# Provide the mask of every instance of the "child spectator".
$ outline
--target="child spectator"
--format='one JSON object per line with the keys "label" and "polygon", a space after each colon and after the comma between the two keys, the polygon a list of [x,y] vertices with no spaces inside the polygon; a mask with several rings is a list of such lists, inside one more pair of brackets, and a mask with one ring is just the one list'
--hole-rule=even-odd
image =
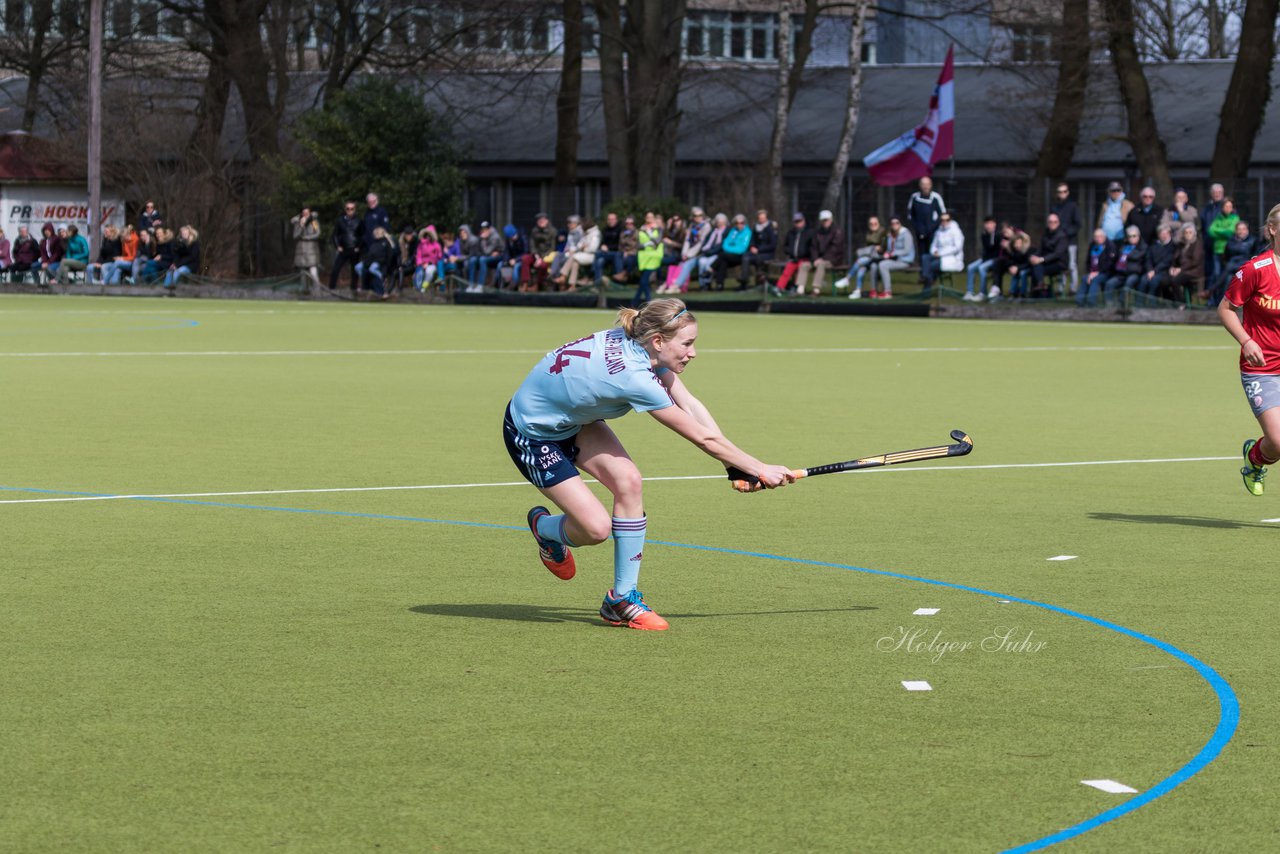
{"label": "child spectator", "polygon": [[435,280],[439,272],[444,251],[434,225],[428,225],[420,232],[415,259],[415,269],[413,279],[415,288],[420,292],[425,292]]}

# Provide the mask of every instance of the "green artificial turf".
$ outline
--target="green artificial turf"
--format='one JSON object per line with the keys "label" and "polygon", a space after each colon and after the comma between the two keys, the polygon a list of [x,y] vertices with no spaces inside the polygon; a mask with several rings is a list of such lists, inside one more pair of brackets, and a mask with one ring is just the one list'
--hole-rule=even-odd
{"label": "green artificial turf", "polygon": [[[688,382],[736,442],[763,459],[796,467],[945,442],[954,427],[974,436],[974,454],[960,460],[814,479],[770,494],[737,496],[723,479],[657,480],[646,485],[649,536],[641,588],[672,630],[647,634],[603,626],[594,613],[611,579],[611,547],[577,550],[578,578],[561,583],[541,568],[523,520],[538,494],[519,479],[500,441],[500,415],[509,396],[541,353],[612,322],[597,311],[3,297],[0,301],[2,501],[76,497],[65,493],[192,496],[0,504],[0,851],[583,851],[620,846],[673,851],[995,851],[1034,841],[1126,801],[1079,782],[1110,778],[1146,792],[1197,754],[1219,723],[1216,693],[1188,664],[1132,637],[1031,605],[850,568],[898,573],[1060,606],[1156,637],[1212,666],[1240,696],[1241,726],[1218,760],[1169,795],[1060,847],[1073,850],[1256,851],[1275,849],[1273,604],[1276,498],[1246,495],[1234,459],[1060,467],[975,468],[1035,463],[1232,457],[1257,429],[1239,389],[1233,342],[1214,328],[705,314]],[[647,477],[717,475],[719,466],[644,415],[613,423]],[[969,646],[941,654],[895,647],[902,631]],[[984,638],[1032,639],[1019,652],[982,649]],[[324,489],[330,492],[194,496],[190,494]],[[359,488],[451,484],[457,488],[355,491]],[[902,680],[929,680],[932,692],[905,692]]]}

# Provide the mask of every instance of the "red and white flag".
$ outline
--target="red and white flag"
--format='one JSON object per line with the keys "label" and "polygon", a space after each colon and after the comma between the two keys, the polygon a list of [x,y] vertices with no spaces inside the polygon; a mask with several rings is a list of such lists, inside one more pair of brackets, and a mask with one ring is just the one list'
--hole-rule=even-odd
{"label": "red and white flag", "polygon": [[870,153],[864,159],[864,163],[874,181],[879,185],[890,186],[903,184],[931,174],[933,165],[952,157],[954,150],[953,134],[954,118],[953,45],[948,50],[943,68],[931,98],[928,113],[923,123]]}

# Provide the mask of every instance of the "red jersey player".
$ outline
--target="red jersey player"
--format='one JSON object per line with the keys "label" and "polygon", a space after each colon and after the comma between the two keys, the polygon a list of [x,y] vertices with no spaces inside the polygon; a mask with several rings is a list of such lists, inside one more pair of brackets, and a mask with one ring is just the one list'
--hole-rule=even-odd
{"label": "red jersey player", "polygon": [[1262,437],[1245,441],[1243,449],[1245,464],[1241,471],[1245,487],[1253,496],[1263,495],[1266,467],[1280,461],[1280,277],[1278,247],[1280,231],[1280,204],[1271,209],[1262,228],[1262,237],[1267,243],[1266,250],[1247,262],[1233,277],[1218,310],[1220,321],[1241,346],[1240,362],[1241,380],[1247,399],[1262,429]]}

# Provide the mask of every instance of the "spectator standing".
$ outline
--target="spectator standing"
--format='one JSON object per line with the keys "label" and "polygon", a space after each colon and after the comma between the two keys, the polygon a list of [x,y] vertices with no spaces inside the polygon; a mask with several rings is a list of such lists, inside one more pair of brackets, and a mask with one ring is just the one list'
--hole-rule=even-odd
{"label": "spectator standing", "polygon": [[1236,225],[1239,221],[1239,217],[1235,210],[1233,200],[1229,198],[1223,198],[1218,214],[1210,224],[1206,232],[1207,240],[1212,242],[1202,247],[1205,253],[1211,253],[1211,257],[1206,265],[1208,282],[1215,283],[1222,273],[1222,257],[1226,247],[1226,242],[1234,234]]}
{"label": "spectator standing", "polygon": [[137,226],[138,231],[153,231],[162,224],[162,218],[153,201],[149,200],[145,202],[142,212],[139,215]]}
{"label": "spectator standing", "polygon": [[611,211],[606,213],[605,224],[600,228],[601,236],[601,246],[597,251],[592,266],[592,281],[599,281],[604,277],[604,265],[609,263],[612,275],[623,272],[620,241],[623,228],[617,213]]}
{"label": "spectator standing", "polygon": [[196,273],[200,270],[200,248],[197,230],[189,225],[183,225],[179,230],[172,261],[166,273],[163,286],[172,291],[184,276]]}
{"label": "spectator standing", "polygon": [[1197,230],[1193,224],[1183,224],[1183,240],[1176,245],[1173,264],[1170,270],[1170,288],[1172,297],[1175,301],[1182,302],[1191,294],[1197,294],[1204,290],[1205,281],[1204,262],[1205,244],[1198,237]]}
{"label": "spectator standing", "polygon": [[736,214],[731,226],[725,235],[721,247],[721,251],[715,262],[713,270],[716,290],[723,290],[727,272],[730,267],[740,268],[740,289],[746,289],[748,280],[747,275],[741,271],[746,269],[746,263],[752,239],[752,230],[748,227],[745,215]]}
{"label": "spectator standing", "polygon": [[774,294],[779,296],[786,291],[792,277],[800,270],[807,270],[812,263],[812,248],[814,232],[807,224],[803,213],[797,211],[793,216],[793,226],[784,237],[782,246],[783,258],[787,261],[774,289]]}
{"label": "spectator standing", "polygon": [[958,273],[964,270],[964,235],[958,224],[954,222],[950,212],[945,212],[940,216],[938,230],[935,232],[929,253],[932,259],[925,281],[924,295],[928,295],[932,287],[942,272]]}
{"label": "spectator standing", "polygon": [[98,284],[107,284],[107,277],[115,261],[123,253],[123,242],[121,238],[119,229],[113,224],[108,224],[103,227],[103,235],[100,243],[98,260],[90,265],[86,272],[86,282],[92,284],[95,279],[95,272]]}
{"label": "spectator standing", "polygon": [[38,282],[41,259],[41,253],[39,244],[30,234],[27,226],[19,226],[18,236],[14,241],[12,247],[12,265],[10,269],[10,280],[16,275],[20,278],[24,277],[26,273],[31,272]]}
{"label": "spectator standing", "polygon": [[529,235],[529,247],[533,258],[529,278],[532,290],[539,290],[544,285],[548,270],[555,259],[556,249],[556,230],[550,223],[549,214],[540,211],[535,217],[535,224]]}
{"label": "spectator standing", "polygon": [[[1200,227],[1200,221],[1198,212],[1195,207],[1190,204],[1188,195],[1185,189],[1177,186],[1174,193],[1174,203],[1165,210],[1161,220],[1161,224],[1168,225],[1171,230],[1180,234],[1182,225],[1186,223],[1191,223]],[[1148,246],[1153,242],[1148,241]]]}
{"label": "spectator standing", "polygon": [[360,235],[363,248],[368,248],[376,239],[374,230],[381,227],[384,231],[384,238],[391,233],[388,211],[380,204],[378,194],[370,192],[366,197],[366,211],[362,218],[360,226]]}
{"label": "spectator standing", "polygon": [[1138,287],[1141,304],[1149,304],[1154,298],[1168,295],[1171,281],[1170,270],[1172,266],[1177,245],[1173,241],[1172,229],[1167,225],[1161,225],[1157,230],[1157,242],[1147,247],[1142,274]]}
{"label": "spectator standing", "polygon": [[[985,297],[987,276],[995,264],[999,253],[999,236],[997,232],[997,220],[991,216],[984,218],[982,231],[980,235],[981,249],[981,256],[967,266],[966,292],[963,300],[982,302]],[[975,272],[979,278],[976,290],[974,284]]]}
{"label": "spectator standing", "polygon": [[416,256],[418,240],[418,235],[412,225],[406,224],[401,228],[397,241],[399,281],[396,288],[401,286],[405,280],[411,280],[416,270]]}
{"label": "spectator standing", "polygon": [[1225,290],[1232,277],[1256,254],[1261,250],[1252,234],[1247,220],[1240,220],[1233,235],[1227,242],[1223,258],[1223,273],[1216,282],[1206,282],[1206,293],[1201,294],[1209,304],[1215,305],[1220,301]]}
{"label": "spectator standing", "polygon": [[1064,181],[1056,185],[1056,197],[1050,208],[1050,212],[1057,215],[1067,241],[1069,265],[1069,277],[1071,291],[1074,295],[1079,278],[1078,267],[1078,239],[1083,223],[1076,201],[1071,198],[1069,185]]}
{"label": "spectator standing", "polygon": [[747,287],[747,280],[753,279],[753,270],[762,279],[767,279],[768,264],[776,258],[778,239],[777,225],[769,217],[768,210],[762,209],[757,211],[755,223],[752,228],[752,237],[748,255],[743,267],[745,277],[743,287]]}
{"label": "spectator standing", "polygon": [[1133,203],[1126,198],[1122,186],[1119,182],[1113,181],[1107,187],[1108,200],[1104,201],[1099,212],[1097,228],[1102,229],[1109,241],[1117,241],[1123,238],[1124,229],[1130,212],[1134,207]]}
{"label": "spectator standing", "polygon": [[650,287],[652,279],[659,272],[665,252],[664,239],[664,226],[659,216],[651,211],[645,214],[645,226],[639,231],[638,248],[638,268],[640,273],[639,286],[632,300],[632,307],[638,307],[651,299]]}
{"label": "spectator standing", "polygon": [[1104,285],[1104,303],[1111,305],[1119,301],[1119,295],[1123,288],[1135,289],[1140,283],[1145,269],[1145,259],[1147,251],[1147,244],[1143,242],[1138,225],[1128,225],[1126,229],[1125,242],[1119,245],[1113,271]]}
{"label": "spectator standing", "polygon": [[1108,238],[1104,229],[1099,228],[1094,231],[1093,240],[1089,247],[1088,268],[1082,275],[1082,279],[1077,294],[1077,306],[1082,307],[1093,307],[1097,305],[1098,298],[1106,282],[1114,273],[1117,250],[1116,245]]}
{"label": "spectator standing", "polygon": [[860,299],[864,276],[873,263],[881,258],[886,241],[887,233],[877,216],[872,215],[868,219],[863,243],[855,252],[855,260],[849,274],[834,284],[837,289],[842,290],[848,287],[851,277],[854,281],[854,289],[848,298],[853,299]]}
{"label": "spectator standing", "polygon": [[41,229],[42,237],[39,243],[41,283],[46,285],[55,276],[65,251],[63,240],[57,235],[57,230],[52,222],[46,222]]}
{"label": "spectator standing", "polygon": [[58,266],[57,280],[59,285],[65,287],[71,284],[75,273],[86,271],[90,262],[89,246],[87,241],[79,232],[78,228],[74,223],[66,227],[65,253],[61,262]]}
{"label": "spectator standing", "polygon": [[[1200,209],[1200,233],[1207,236],[1209,227],[1221,211],[1222,205],[1226,198],[1224,185],[1217,183],[1212,183],[1209,189],[1209,201]],[[1175,234],[1175,242],[1181,239]]]}
{"label": "spectator standing", "polygon": [[415,288],[420,292],[425,293],[437,277],[444,250],[434,225],[429,225],[421,230],[415,256],[415,267],[413,279]]}
{"label": "spectator standing", "polygon": [[915,240],[915,245],[921,253],[920,262],[922,276],[927,283],[936,277],[936,260],[930,253],[933,237],[939,226],[941,216],[946,210],[942,197],[934,191],[932,179],[926,176],[919,179],[918,190],[909,197],[907,212]]}
{"label": "spectator standing", "polygon": [[335,253],[329,277],[329,290],[337,290],[341,272],[345,266],[351,268],[349,287],[353,295],[362,287],[358,276],[355,272],[355,266],[360,259],[362,244],[360,238],[361,221],[356,214],[356,202],[347,200],[343,207],[343,212],[334,225],[331,240]]}
{"label": "spectator standing", "polygon": [[869,295],[875,299],[889,299],[893,297],[891,273],[910,267],[915,262],[917,249],[913,234],[905,228],[898,217],[891,217],[884,255],[876,264],[872,275],[880,277],[880,287]]}
{"label": "spectator standing", "polygon": [[[820,296],[828,274],[833,268],[843,266],[845,262],[845,237],[842,229],[834,223],[833,214],[828,210],[824,210],[819,213],[819,225],[814,234],[812,267],[814,275],[811,292],[813,296]],[[801,269],[797,278],[797,293],[803,294],[805,287],[806,271]]]}
{"label": "spectator standing", "polygon": [[1139,203],[1130,210],[1125,222],[1126,228],[1130,225],[1138,227],[1142,243],[1148,244],[1156,240],[1156,229],[1164,216],[1164,210],[1155,200],[1155,191],[1153,187],[1147,186],[1141,189]]}
{"label": "spectator standing", "polygon": [[316,214],[309,208],[304,207],[301,212],[290,220],[295,246],[293,264],[296,270],[306,273],[317,288],[319,287],[318,268],[320,261],[320,245],[321,229]]}
{"label": "spectator standing", "polygon": [[1067,238],[1058,214],[1050,213],[1046,219],[1046,229],[1042,236],[1038,250],[1027,258],[1032,282],[1032,296],[1036,298],[1049,298],[1052,294],[1052,286],[1045,283],[1046,277],[1051,278],[1069,271],[1070,263]]}

